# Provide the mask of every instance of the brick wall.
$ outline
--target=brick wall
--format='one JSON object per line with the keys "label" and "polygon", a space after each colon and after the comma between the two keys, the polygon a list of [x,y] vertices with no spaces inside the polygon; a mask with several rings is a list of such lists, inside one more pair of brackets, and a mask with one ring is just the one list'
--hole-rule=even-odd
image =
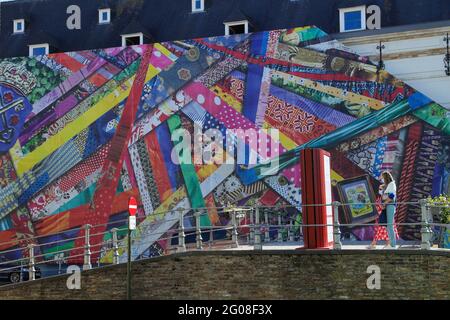
{"label": "brick wall", "polygon": [[[140,299],[450,299],[450,256],[448,252],[403,250],[397,251],[346,251],[276,251],[250,252],[246,251],[192,252],[134,262],[132,266],[133,278],[133,298]],[[81,290],[68,290],[66,286],[67,275],[52,277],[31,282],[5,286],[0,288],[0,300],[5,299],[126,299],[126,263],[82,272],[81,283]],[[366,281],[370,275],[366,272],[369,265],[378,265],[381,270],[381,290],[367,290]]]}

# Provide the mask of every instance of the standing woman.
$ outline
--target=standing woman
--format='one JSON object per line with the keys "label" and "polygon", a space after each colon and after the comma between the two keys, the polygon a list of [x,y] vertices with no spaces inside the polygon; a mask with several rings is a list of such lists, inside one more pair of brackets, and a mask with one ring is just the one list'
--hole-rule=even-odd
{"label": "standing woman", "polygon": [[[386,208],[387,222],[387,228],[389,239],[390,246],[393,248],[396,248],[396,242],[397,238],[394,229],[395,218],[396,208],[396,192],[397,190],[395,182],[390,172],[386,171],[382,173],[382,177],[385,188],[382,197],[383,204]],[[388,247],[389,245],[385,246]]]}
{"label": "standing woman", "polygon": [[374,237],[371,244],[366,249],[375,249],[378,241],[386,241],[386,245],[390,245],[388,233],[386,228],[384,224],[388,223],[387,222],[386,214],[382,200],[382,195],[384,194],[385,186],[380,184],[379,191],[379,195],[376,200],[376,208],[378,213],[378,217],[376,221]]}

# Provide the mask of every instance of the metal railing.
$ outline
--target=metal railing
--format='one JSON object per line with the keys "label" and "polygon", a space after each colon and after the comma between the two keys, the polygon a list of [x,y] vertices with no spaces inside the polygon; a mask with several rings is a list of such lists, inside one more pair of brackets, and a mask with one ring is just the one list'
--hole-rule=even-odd
{"label": "metal railing", "polygon": [[[170,244],[164,253],[169,255],[172,251],[183,252],[190,250],[220,249],[218,241],[227,249],[236,249],[243,245],[250,246],[255,250],[263,250],[264,246],[273,241],[277,243],[287,242],[296,243],[300,246],[303,228],[312,227],[331,227],[333,231],[333,248],[337,250],[343,250],[342,237],[342,228],[378,226],[389,226],[389,224],[369,223],[339,223],[340,214],[339,210],[346,206],[354,206],[358,203],[346,204],[335,202],[329,204],[307,205],[301,207],[317,207],[332,206],[334,219],[332,223],[320,224],[305,224],[296,220],[290,215],[283,215],[288,209],[297,210],[297,207],[291,206],[222,207],[189,209],[176,209],[177,217],[166,221],[173,223],[172,227],[165,231],[150,233],[157,236],[157,240],[141,241],[149,247],[156,242],[166,240]],[[121,249],[127,249],[127,238],[119,239],[119,233],[120,229],[116,228],[95,234],[90,234],[93,229],[127,221],[126,219],[105,224],[95,225],[85,225],[69,231],[84,230],[84,235],[71,238],[44,243],[37,245],[31,244],[27,247],[28,257],[8,261],[0,262],[0,272],[17,270],[18,266],[1,268],[5,265],[19,264],[28,267],[29,280],[36,280],[36,266],[43,264],[57,263],[62,260],[56,256],[64,256],[77,249],[83,249],[83,253],[69,256],[68,259],[80,258],[83,262],[83,270],[93,269],[92,255],[98,255],[97,266],[101,265],[100,261],[108,251],[112,253],[112,261],[104,264],[120,264]],[[429,205],[425,199],[419,202],[396,203],[397,206],[403,205],[420,207],[421,221],[406,223],[394,223],[398,226],[420,227],[420,249],[425,250],[431,250],[434,231],[431,227],[438,227],[445,230],[449,230],[450,224],[433,223],[429,208],[448,208],[448,205]],[[46,253],[37,254],[36,248],[64,242],[73,241],[84,238],[84,244],[78,247]],[[202,216],[209,216],[209,209],[214,209],[218,215],[228,215],[229,224],[225,226],[202,226],[201,221]],[[95,244],[91,243],[91,237],[110,235],[110,240]],[[174,213],[174,210],[153,214],[155,220],[152,224],[158,224],[166,213]],[[0,256],[16,251],[23,252],[24,248],[16,248],[0,251]],[[213,235],[219,231],[227,233],[227,235],[215,240]],[[50,234],[27,239],[37,242]],[[187,220],[195,221],[191,227],[184,226]],[[276,231],[276,236],[271,240],[270,230]],[[189,244],[185,242],[188,237],[196,238]],[[208,247],[205,247],[204,238],[208,234]],[[142,259],[146,256],[141,253],[134,260]],[[139,220],[148,219],[150,216],[140,217]],[[58,235],[68,231],[62,231],[51,236]],[[18,243],[18,239],[10,243]],[[56,258],[48,259],[49,255]],[[278,222],[273,225],[272,221]],[[177,243],[173,245],[174,239]]]}

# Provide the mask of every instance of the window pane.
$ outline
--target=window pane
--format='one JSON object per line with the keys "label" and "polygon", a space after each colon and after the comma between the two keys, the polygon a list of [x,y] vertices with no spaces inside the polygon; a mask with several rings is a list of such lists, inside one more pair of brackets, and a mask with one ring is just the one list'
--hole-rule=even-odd
{"label": "window pane", "polygon": [[195,8],[196,10],[200,10],[201,8],[201,0],[196,0],[195,3]]}
{"label": "window pane", "polygon": [[17,31],[22,31],[22,24],[23,23],[19,22],[17,24]]}
{"label": "window pane", "polygon": [[352,12],[347,12],[344,14],[345,24],[345,30],[357,30],[362,28],[362,15],[361,11],[350,11]]}
{"label": "window pane", "polygon": [[237,34],[245,34],[245,24],[241,24],[237,25],[229,26],[229,33],[230,35]]}
{"label": "window pane", "polygon": [[46,53],[46,48],[44,47],[37,47],[32,49],[33,56],[45,55]]}
{"label": "window pane", "polygon": [[140,45],[140,37],[138,36],[134,36],[136,37],[127,37],[126,40],[126,46],[139,45]]}
{"label": "window pane", "polygon": [[102,15],[102,21],[108,21],[108,13],[107,12],[103,12]]}

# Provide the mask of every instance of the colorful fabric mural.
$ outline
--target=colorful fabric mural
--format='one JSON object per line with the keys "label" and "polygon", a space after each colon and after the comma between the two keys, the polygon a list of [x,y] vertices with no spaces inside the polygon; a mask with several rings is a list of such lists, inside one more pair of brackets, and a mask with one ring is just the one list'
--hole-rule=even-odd
{"label": "colorful fabric mural", "polygon": [[[190,209],[209,208],[201,220],[202,226],[230,224],[230,218],[217,212],[223,206],[277,206],[297,223],[301,222],[301,201],[299,153],[304,148],[323,148],[331,153],[333,197],[342,202],[342,193],[352,197],[352,188],[339,190],[347,180],[353,181],[374,203],[380,175],[385,170],[392,172],[397,184],[399,202],[414,202],[429,195],[448,194],[449,188],[450,116],[447,110],[372,63],[367,58],[358,56],[316,27],[302,28],[85,51],[0,60],[0,250],[25,249],[6,253],[8,260],[27,255],[26,246],[33,242],[48,259],[53,259],[52,252],[66,250],[65,257],[76,261],[82,259],[85,224],[93,225],[91,240],[94,261],[111,262],[112,252],[101,245],[109,236],[107,230],[126,227],[127,199],[132,195],[139,199],[138,228],[133,233],[133,258],[163,254],[170,244],[166,233],[177,224],[178,209],[184,209],[187,227],[195,224]],[[192,158],[191,154],[173,153],[185,141],[173,138],[180,128],[194,136],[197,129],[203,132],[214,130],[222,134],[224,141],[220,154],[237,160],[241,145],[244,151],[243,163],[220,163],[196,161],[178,163],[175,158]],[[420,208],[411,205],[398,207],[397,222],[416,222],[420,220]],[[354,240],[372,240],[375,231],[370,225],[344,229]],[[419,228],[399,228],[400,238],[407,240],[418,239]],[[259,133],[257,146],[235,132],[252,129]],[[122,245],[127,242],[126,232],[118,234]],[[200,144],[205,151],[213,142],[205,140]],[[341,221],[348,222],[348,216],[342,212]],[[277,129],[280,134],[272,135],[272,129]],[[253,156],[258,164],[249,162]],[[119,259],[127,259],[124,252]]]}

